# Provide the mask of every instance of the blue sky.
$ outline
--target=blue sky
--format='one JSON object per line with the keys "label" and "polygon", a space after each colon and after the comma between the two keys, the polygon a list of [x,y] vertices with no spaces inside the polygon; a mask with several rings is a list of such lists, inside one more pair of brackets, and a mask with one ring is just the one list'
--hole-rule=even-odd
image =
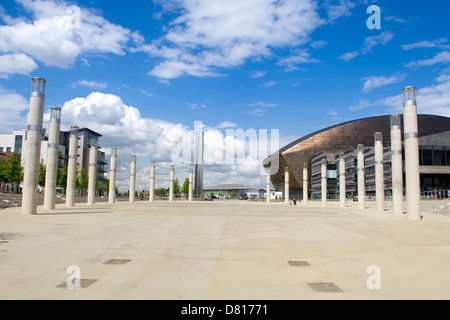
{"label": "blue sky", "polygon": [[[0,132],[7,133],[14,129],[25,127],[31,77],[38,76],[47,79],[46,108],[63,107],[62,126],[66,131],[72,125],[86,126],[104,135],[101,144],[107,154],[112,146],[118,146],[122,173],[118,175],[119,183],[126,190],[130,155],[138,153],[138,165],[144,177],[151,159],[156,159],[165,169],[171,164],[170,153],[183,131],[193,130],[194,121],[202,121],[206,128],[223,131],[227,128],[279,130],[281,147],[299,137],[341,122],[382,114],[401,113],[401,88],[411,85],[418,87],[418,112],[450,116],[450,74],[449,5],[446,1],[294,0],[277,1],[263,0],[140,0],[123,3],[116,1],[4,0],[0,8]],[[258,165],[254,163],[249,167],[212,164],[205,172],[205,184],[228,182],[264,186],[265,178],[260,175]],[[369,29],[366,22],[371,15],[366,12],[370,4],[381,8],[381,29]],[[187,176],[188,165],[182,165],[176,175],[181,181]],[[166,169],[160,170],[161,187],[168,180]],[[137,187],[145,188],[148,179],[141,177]],[[216,145],[211,132],[211,149]]]}

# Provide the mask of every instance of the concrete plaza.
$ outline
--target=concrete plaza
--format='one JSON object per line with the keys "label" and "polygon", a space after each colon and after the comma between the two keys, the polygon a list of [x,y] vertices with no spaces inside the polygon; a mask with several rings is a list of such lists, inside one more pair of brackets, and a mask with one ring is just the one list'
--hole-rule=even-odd
{"label": "concrete plaza", "polygon": [[[374,203],[368,202],[368,208],[362,211],[350,202],[348,208],[340,208],[336,202],[325,208],[319,203],[310,202],[308,206],[232,200],[228,201],[175,201],[137,202],[133,204],[119,202],[115,204],[99,203],[93,206],[78,204],[72,209],[58,203],[55,211],[46,211],[40,206],[36,216],[22,216],[19,208],[0,210],[0,299],[76,299],[234,300],[383,299],[450,299],[450,215],[448,209],[432,212],[436,202],[422,201],[423,220],[410,222],[406,216],[394,216],[390,208],[378,214]],[[82,289],[69,290],[65,284],[70,275],[67,271],[69,266],[77,266],[81,272]],[[368,289],[367,280],[374,274],[366,272],[371,265],[379,268],[380,289]],[[340,292],[315,292],[310,283],[332,283],[339,288]],[[113,264],[105,264],[113,258]]]}

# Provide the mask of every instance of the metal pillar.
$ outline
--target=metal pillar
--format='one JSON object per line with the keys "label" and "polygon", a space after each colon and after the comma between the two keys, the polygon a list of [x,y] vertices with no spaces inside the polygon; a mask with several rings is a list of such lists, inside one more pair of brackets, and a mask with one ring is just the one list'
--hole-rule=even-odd
{"label": "metal pillar", "polygon": [[204,134],[201,122],[196,122],[195,125],[196,129],[195,136],[195,160],[194,158],[195,164],[195,173],[194,194],[195,198],[203,198],[203,164],[204,142]]}
{"label": "metal pillar", "polygon": [[114,204],[116,200],[116,195],[115,191],[116,187],[117,165],[117,156],[118,152],[117,148],[112,148],[111,155],[110,169],[109,196],[109,202],[110,204]]}
{"label": "metal pillar", "polygon": [[76,180],[77,176],[77,160],[78,148],[79,130],[79,126],[72,126],[69,141],[69,148],[68,171],[67,176],[66,199],[66,207],[74,207],[75,205]]}
{"label": "metal pillar", "polygon": [[97,140],[91,138],[90,142],[89,163],[88,186],[88,199],[87,204],[90,205],[94,205],[95,203],[95,198],[97,175],[97,160],[98,154],[97,156],[98,151]]}
{"label": "metal pillar", "polygon": [[47,157],[46,175],[45,184],[44,207],[45,210],[51,210],[55,209],[58,164],[59,140],[60,134],[61,108],[52,108],[51,112],[49,130]]}
{"label": "metal pillar", "polygon": [[391,115],[391,155],[392,177],[393,208],[393,213],[397,215],[403,215],[403,169],[402,150],[401,127],[401,119],[399,115]]}
{"label": "metal pillar", "polygon": [[174,165],[171,165],[170,170],[170,176],[169,193],[169,201],[172,202],[174,197]]}
{"label": "metal pillar", "polygon": [[304,204],[308,204],[308,172],[307,165],[308,164],[304,163],[303,168],[303,202]]}
{"label": "metal pillar", "polygon": [[150,202],[154,202],[155,184],[155,180],[156,162],[154,161],[151,162],[150,175],[150,183],[149,200]]}
{"label": "metal pillar", "polygon": [[189,190],[188,201],[191,202],[193,201],[193,170],[192,167],[189,171]]}
{"label": "metal pillar", "polygon": [[365,207],[365,194],[366,196],[365,187],[365,159],[364,150],[365,148],[363,144],[359,144],[357,147],[357,158],[358,180],[358,205],[360,209],[364,209]]}
{"label": "metal pillar", "polygon": [[288,204],[289,204],[290,192],[289,187],[290,189],[289,173],[289,169],[287,166],[285,169],[285,203]]}
{"label": "metal pillar", "polygon": [[407,87],[403,89],[404,105],[404,133],[405,155],[406,192],[408,220],[421,220],[420,197],[420,184],[419,161],[418,127],[416,97],[416,87]]}
{"label": "metal pillar", "polygon": [[271,190],[270,183],[271,183],[270,178],[270,174],[267,175],[266,184],[266,202],[269,203],[270,203],[270,194]]}
{"label": "metal pillar", "polygon": [[339,176],[340,202],[340,206],[345,208],[346,204],[346,177],[345,172],[346,168],[345,161],[345,157],[344,153],[340,153],[339,158]]}
{"label": "metal pillar", "polygon": [[376,195],[376,207],[378,212],[384,212],[384,199],[385,195],[384,190],[384,173],[383,150],[383,137],[381,132],[377,132],[374,136],[375,160],[375,173]]}
{"label": "metal pillar", "polygon": [[130,174],[129,201],[130,203],[134,203],[135,202],[136,176],[136,161],[137,157],[138,156],[134,155],[131,157]]}
{"label": "metal pillar", "polygon": [[32,85],[28,118],[27,142],[27,146],[25,158],[24,179],[23,183],[22,206],[22,215],[33,215],[37,214],[37,198],[39,171],[40,155],[42,136],[43,116],[45,97],[45,90],[46,80],[41,78],[32,78]]}
{"label": "metal pillar", "polygon": [[321,164],[321,197],[322,205],[326,206],[327,204],[327,161],[324,159],[322,159]]}

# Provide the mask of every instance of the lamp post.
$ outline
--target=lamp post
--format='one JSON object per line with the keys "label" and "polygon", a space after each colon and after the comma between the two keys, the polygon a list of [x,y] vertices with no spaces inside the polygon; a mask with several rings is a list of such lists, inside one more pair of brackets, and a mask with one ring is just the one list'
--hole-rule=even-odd
{"label": "lamp post", "polygon": [[399,215],[403,214],[403,169],[402,150],[401,127],[401,119],[399,115],[391,115],[391,155],[392,177],[392,185],[393,207],[393,212],[395,215]]}
{"label": "lamp post", "polygon": [[383,137],[381,132],[377,132],[374,136],[375,160],[375,173],[376,195],[376,205],[377,211],[382,212],[384,211],[384,174],[383,151]]}
{"label": "lamp post", "polygon": [[114,204],[116,199],[115,191],[116,185],[117,165],[117,148],[112,148],[111,155],[110,170],[110,174],[109,195],[109,202],[110,204]]}
{"label": "lamp post", "polygon": [[45,210],[51,210],[55,209],[56,193],[58,162],[59,141],[60,133],[61,112],[61,108],[52,108],[51,111],[49,131],[46,173],[45,184],[44,207]]}
{"label": "lamp post", "polygon": [[364,209],[365,207],[365,161],[364,150],[365,148],[363,144],[359,144],[357,147],[357,158],[358,180],[358,204],[360,209]]}
{"label": "lamp post", "polygon": [[33,78],[31,92],[28,119],[27,142],[27,148],[25,158],[24,179],[23,183],[22,206],[22,215],[33,215],[37,214],[37,196],[41,145],[42,139],[43,113],[44,112],[45,92],[46,80],[42,78]]}
{"label": "lamp post", "polygon": [[416,97],[416,88],[411,86],[410,86],[403,89],[404,111],[404,133],[405,155],[406,192],[408,220],[421,220],[420,197],[420,184],[419,161],[418,127]]}
{"label": "lamp post", "polygon": [[66,207],[74,207],[75,203],[76,182],[77,174],[77,159],[78,149],[79,127],[77,126],[72,126],[69,141],[69,148],[68,171],[67,177],[66,200]]}
{"label": "lamp post", "polygon": [[95,203],[95,194],[96,190],[95,189],[97,177],[97,157],[98,147],[97,140],[93,139],[90,140],[89,165],[88,186],[88,200],[87,204],[90,205],[94,205]]}

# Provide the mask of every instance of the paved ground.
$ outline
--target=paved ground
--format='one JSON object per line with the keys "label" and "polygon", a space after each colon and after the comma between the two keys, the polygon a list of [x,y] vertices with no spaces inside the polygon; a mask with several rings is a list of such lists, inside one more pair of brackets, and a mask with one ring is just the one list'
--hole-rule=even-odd
{"label": "paved ground", "polygon": [[[290,206],[279,203],[258,203],[241,201],[187,202],[162,202],[138,202],[132,205],[122,202],[112,205],[100,203],[90,207],[82,204],[70,209],[58,204],[56,211],[45,211],[40,207],[36,216],[22,216],[19,208],[0,210],[0,299],[96,299],[237,300],[374,299],[450,299],[450,216],[447,208],[432,214],[433,205],[437,208],[437,202],[422,203],[424,216],[421,222],[408,221],[406,215],[394,216],[389,209],[379,214],[372,207],[361,211],[354,207],[340,208],[335,205],[323,207],[319,204]],[[83,280],[81,290],[69,290],[65,284],[70,275],[66,270],[71,266],[78,266]],[[309,283],[334,283],[342,292],[315,292]],[[111,259],[129,259],[127,264],[104,264]],[[366,284],[379,283],[373,280],[377,275],[382,288],[370,290]],[[306,261],[310,266],[291,266],[288,261]],[[373,271],[370,266],[378,267],[379,273]],[[91,284],[86,280],[97,280]]]}

